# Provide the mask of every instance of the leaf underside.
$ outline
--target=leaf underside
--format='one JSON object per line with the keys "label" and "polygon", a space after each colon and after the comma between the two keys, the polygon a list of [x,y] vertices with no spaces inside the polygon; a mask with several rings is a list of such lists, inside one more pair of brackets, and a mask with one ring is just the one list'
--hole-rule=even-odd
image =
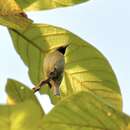
{"label": "leaf underside", "polygon": [[22,12],[22,10],[19,6],[15,1],[16,0],[6,0],[6,3],[5,0],[0,0],[0,16],[5,16],[14,14],[18,14]]}
{"label": "leaf underside", "polygon": [[16,0],[16,1],[20,6],[20,7],[26,11],[30,11],[41,10],[51,9],[61,7],[65,7],[74,5],[82,3],[87,1],[89,0],[25,0],[27,1],[20,0]]}
{"label": "leaf underside", "polygon": [[8,27],[11,36],[13,41],[13,45],[23,61],[28,68],[28,73],[31,80],[35,87],[41,80],[45,80],[43,69],[43,65],[45,56],[51,51],[56,49],[60,47],[68,45],[66,51],[64,55],[65,61],[65,65],[63,78],[60,87],[61,95],[60,97],[54,96],[52,90],[47,86],[41,89],[41,93],[49,95],[52,102],[55,106],[49,114],[45,115],[39,102],[33,92],[28,87],[21,83],[17,81],[9,79],[6,86],[6,91],[8,96],[8,100],[7,105],[0,105],[0,130],[56,130],[60,129],[65,130],[129,130],[129,123],[130,119],[128,116],[121,112],[122,108],[122,101],[121,94],[117,80],[115,75],[109,63],[105,57],[94,47],[74,34],[64,29],[50,25],[44,24],[32,24],[32,20],[28,19],[23,10],[28,11],[43,10],[56,8],[70,6],[88,1],[89,0],[28,0],[24,1],[20,0],[7,0],[7,2],[0,0],[0,24]]}
{"label": "leaf underside", "polygon": [[54,108],[49,114],[44,117],[40,125],[41,130],[61,130],[59,129],[66,130],[126,130],[126,128],[128,125],[128,116],[118,111],[117,111],[110,106],[105,103],[98,97],[91,93],[87,92],[79,92],[79,93],[72,95],[68,98],[65,99],[57,105]]}
{"label": "leaf underside", "polygon": [[38,129],[38,125],[40,120],[42,119],[43,115],[43,114],[41,110],[37,104],[31,100],[26,100],[26,101],[19,103],[16,105],[0,105],[0,130],[34,130]]}
{"label": "leaf underside", "polygon": [[129,130],[129,122],[130,118],[125,114],[115,109],[108,104],[101,98],[93,93],[89,91],[82,91],[75,94],[73,94],[65,98],[60,102],[46,115],[44,115],[44,113],[34,94],[32,92],[28,87],[15,80],[9,79],[6,86],[6,91],[8,95],[15,104],[4,105],[0,105],[0,129],[3,130],[56,130],[60,129],[65,130],[98,130]]}
{"label": "leaf underside", "polygon": [[5,3],[5,0],[0,0],[0,25],[6,26],[6,27],[15,29],[20,30],[25,30],[32,22],[32,20],[31,20],[26,17],[22,15],[23,13],[22,9],[20,8],[14,0],[7,0]]}
{"label": "leaf underside", "polygon": [[30,89],[26,86],[19,82],[11,79],[9,79],[6,85],[6,90],[8,98],[8,100],[7,105],[0,105],[0,130],[36,130],[38,129],[38,125],[40,121],[43,117],[45,115],[43,110],[39,102],[36,97],[33,93],[31,89]]}
{"label": "leaf underside", "polygon": [[32,90],[25,85],[17,81],[12,79],[8,79],[6,86],[6,90],[5,90],[8,96],[8,104],[13,105],[23,102],[27,100],[31,100],[33,101],[40,106],[40,104],[38,100],[34,94]]}
{"label": "leaf underside", "polygon": [[9,30],[12,38],[13,39],[13,43],[16,50],[26,65],[28,66],[29,70],[29,74],[30,78],[34,85],[37,85],[40,81],[44,79],[43,64],[45,55],[52,50],[65,45],[69,45],[66,50],[65,57],[65,66],[63,79],[60,87],[61,91],[61,96],[59,97],[53,96],[53,94],[51,90],[47,87],[42,88],[42,93],[47,93],[50,97],[52,101],[53,104],[55,104],[59,101],[67,96],[68,96],[81,91],[89,91],[100,97],[110,104],[112,106],[120,110],[122,109],[122,102],[121,95],[118,83],[114,73],[111,67],[105,57],[94,47],[87,42],[78,37],[72,33],[64,29],[57,27],[49,25],[43,24],[32,24],[30,27],[23,32],[18,31],[14,30]]}

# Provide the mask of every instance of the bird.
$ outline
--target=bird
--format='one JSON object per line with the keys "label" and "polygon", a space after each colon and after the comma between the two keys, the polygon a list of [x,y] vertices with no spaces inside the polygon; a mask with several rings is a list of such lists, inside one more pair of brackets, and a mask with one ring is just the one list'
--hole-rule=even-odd
{"label": "bird", "polygon": [[64,69],[65,63],[65,59],[64,57],[65,51],[67,47],[68,46],[63,46],[65,47],[60,47],[56,49],[51,51],[46,55],[44,59],[43,68],[45,80],[43,80],[39,83],[38,87],[33,88],[34,92],[39,91],[41,87],[45,85],[45,84],[49,84],[47,85],[51,88],[49,89],[52,89],[55,96],[60,96],[60,87],[59,89],[63,76]]}

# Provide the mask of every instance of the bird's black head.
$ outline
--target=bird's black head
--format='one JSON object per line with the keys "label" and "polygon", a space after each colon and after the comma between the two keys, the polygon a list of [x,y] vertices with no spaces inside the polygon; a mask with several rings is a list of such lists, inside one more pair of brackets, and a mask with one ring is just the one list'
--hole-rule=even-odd
{"label": "bird's black head", "polygon": [[58,48],[56,49],[64,55],[66,50],[69,45],[65,45],[67,46],[62,46]]}

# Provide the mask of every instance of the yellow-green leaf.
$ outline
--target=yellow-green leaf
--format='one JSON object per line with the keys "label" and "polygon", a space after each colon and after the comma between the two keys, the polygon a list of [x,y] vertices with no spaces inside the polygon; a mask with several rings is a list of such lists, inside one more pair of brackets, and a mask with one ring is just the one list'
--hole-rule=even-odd
{"label": "yellow-green leaf", "polygon": [[37,130],[38,128],[39,120],[40,122],[41,118],[43,118],[44,115],[43,112],[35,102],[31,100],[26,100],[28,101],[25,101],[16,105],[11,106],[9,105],[0,105],[0,130]]}
{"label": "yellow-green leaf", "polygon": [[26,11],[30,11],[39,10],[51,9],[61,7],[71,6],[73,5],[82,3],[87,1],[89,0],[28,0],[24,1],[20,0],[16,0],[16,1],[21,7],[23,9]]}
{"label": "yellow-green leaf", "polygon": [[64,74],[62,82],[60,86],[61,92],[61,96],[59,97],[53,96],[52,90],[51,92],[50,89],[46,87],[43,89],[44,93],[48,93],[51,98],[51,99],[54,104],[58,102],[60,100],[75,93],[82,91],[90,91],[103,99],[109,104],[117,109],[121,110],[122,108],[122,102],[121,95],[118,83],[115,75],[110,65],[104,56],[94,47],[87,42],[70,32],[64,29],[56,27],[49,25],[42,25],[34,24],[28,28],[29,29],[23,32],[25,33],[18,31],[14,30],[10,30],[10,33],[12,37],[14,45],[17,51],[29,69],[29,75],[32,82],[36,85],[43,79],[46,79],[44,78],[43,69],[43,64],[44,58],[48,52],[52,50],[62,46],[69,45],[66,50],[65,55],[65,65]]}
{"label": "yellow-green leaf", "polygon": [[67,31],[60,29],[61,28],[56,28],[53,26],[46,25],[32,24],[28,29],[23,32],[9,29],[10,32],[12,37],[14,46],[16,50],[19,54],[23,60],[26,65],[28,66],[29,70],[29,75],[31,79],[31,80],[36,86],[40,81],[40,80],[44,79],[43,72],[43,60],[46,54],[51,50],[61,46],[64,45],[68,44],[69,37],[68,36]]}
{"label": "yellow-green leaf", "polygon": [[9,79],[6,85],[6,92],[8,96],[9,100],[10,101],[12,102],[10,103],[9,101],[9,104],[13,103],[13,104],[17,104],[23,102],[27,100],[31,100],[35,102],[39,107],[40,108],[42,109],[39,102],[33,92],[33,91],[23,84],[15,80]]}
{"label": "yellow-green leaf", "polygon": [[6,27],[18,30],[23,30],[27,29],[27,28],[32,22],[33,21],[29,19],[24,17],[20,14],[18,14],[16,15],[2,16],[0,16],[0,25],[6,26]]}
{"label": "yellow-green leaf", "polygon": [[130,115],[129,117],[129,121],[128,126],[126,130],[130,130]]}
{"label": "yellow-green leaf", "polygon": [[1,25],[6,26],[10,28],[24,30],[32,23],[32,20],[29,19],[22,15],[23,13],[22,9],[20,8],[14,0],[0,0],[0,23]]}
{"label": "yellow-green leaf", "polygon": [[22,12],[22,10],[16,2],[15,0],[5,0],[7,1],[3,0],[0,0],[0,16],[5,16],[14,14],[18,14]]}
{"label": "yellow-green leaf", "polygon": [[44,116],[44,117],[40,125],[41,130],[126,130],[126,129],[128,125],[128,116],[121,112],[114,109],[110,106],[103,102],[103,100],[91,93],[87,92],[80,92],[78,93],[73,95],[68,98],[65,99],[54,107],[53,109],[48,115]]}

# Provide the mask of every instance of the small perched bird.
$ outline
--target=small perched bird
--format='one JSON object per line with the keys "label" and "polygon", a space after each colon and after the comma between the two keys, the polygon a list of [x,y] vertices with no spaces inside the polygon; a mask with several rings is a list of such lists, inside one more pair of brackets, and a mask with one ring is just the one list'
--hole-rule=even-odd
{"label": "small perched bird", "polygon": [[38,87],[33,88],[34,90],[34,92],[39,91],[39,90],[43,85],[48,84],[51,89],[53,90],[55,96],[56,95],[60,95],[60,92],[59,87],[61,83],[63,77],[64,67],[65,62],[64,58],[64,54],[66,49],[66,47],[61,47],[57,49],[52,51],[45,56],[43,67],[44,75],[46,80],[42,80],[39,84]]}

